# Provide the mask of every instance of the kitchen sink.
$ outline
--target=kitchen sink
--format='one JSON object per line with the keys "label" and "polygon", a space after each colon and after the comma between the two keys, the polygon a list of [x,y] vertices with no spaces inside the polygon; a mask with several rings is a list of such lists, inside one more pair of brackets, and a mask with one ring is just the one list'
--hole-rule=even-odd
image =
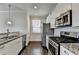
{"label": "kitchen sink", "polygon": [[16,37],[18,36],[8,36],[1,38],[2,39],[11,39]]}
{"label": "kitchen sink", "polygon": [[5,36],[7,37],[0,38],[0,42],[4,42],[12,39],[17,37],[19,36],[7,36],[9,37]]}

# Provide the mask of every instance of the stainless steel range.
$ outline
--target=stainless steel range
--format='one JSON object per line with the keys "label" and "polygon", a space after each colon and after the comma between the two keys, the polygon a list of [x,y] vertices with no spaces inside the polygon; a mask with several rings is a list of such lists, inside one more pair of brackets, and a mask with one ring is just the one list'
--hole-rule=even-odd
{"label": "stainless steel range", "polygon": [[78,37],[79,33],[75,32],[65,32],[61,31],[60,36],[61,37],[55,37],[57,36],[51,37],[49,37],[49,52],[53,55],[59,55],[60,53],[60,43],[79,43],[79,39],[78,41],[79,35]]}

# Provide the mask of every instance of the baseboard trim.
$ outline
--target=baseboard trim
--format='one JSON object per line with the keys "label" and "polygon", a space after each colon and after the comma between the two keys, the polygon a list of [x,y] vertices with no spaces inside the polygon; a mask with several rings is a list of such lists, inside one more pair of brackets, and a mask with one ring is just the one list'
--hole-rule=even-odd
{"label": "baseboard trim", "polygon": [[20,52],[19,51],[18,55],[22,55],[21,54],[26,47],[25,45]]}
{"label": "baseboard trim", "polygon": [[29,41],[28,45],[31,43],[41,43],[43,41]]}
{"label": "baseboard trim", "polygon": [[41,41],[29,41],[29,43],[33,42],[31,43],[36,42],[36,43],[39,42],[43,42]]}

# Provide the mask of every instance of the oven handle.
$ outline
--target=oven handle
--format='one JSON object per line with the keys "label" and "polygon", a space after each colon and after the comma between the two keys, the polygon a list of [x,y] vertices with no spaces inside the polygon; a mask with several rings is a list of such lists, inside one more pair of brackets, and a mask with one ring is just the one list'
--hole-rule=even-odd
{"label": "oven handle", "polygon": [[53,46],[50,42],[49,44],[50,44],[55,48],[57,49],[58,47]]}

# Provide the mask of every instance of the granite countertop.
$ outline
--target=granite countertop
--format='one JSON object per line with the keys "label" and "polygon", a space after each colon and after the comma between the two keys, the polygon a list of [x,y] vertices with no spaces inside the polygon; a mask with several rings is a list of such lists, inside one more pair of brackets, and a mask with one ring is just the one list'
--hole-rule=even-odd
{"label": "granite countertop", "polygon": [[61,43],[60,45],[67,49],[76,55],[79,55],[79,43]]}
{"label": "granite countertop", "polygon": [[[10,39],[0,39],[0,45],[2,45],[17,39],[21,37],[24,35],[17,36]],[[25,35],[25,34],[24,34]]]}

